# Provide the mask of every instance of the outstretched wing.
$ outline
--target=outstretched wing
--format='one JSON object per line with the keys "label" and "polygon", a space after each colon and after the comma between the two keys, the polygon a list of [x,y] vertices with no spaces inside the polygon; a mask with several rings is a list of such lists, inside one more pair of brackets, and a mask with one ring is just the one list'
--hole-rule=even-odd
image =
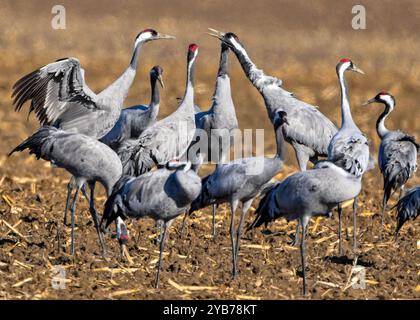
{"label": "outstretched wing", "polygon": [[22,107],[28,100],[32,102],[28,113],[35,112],[39,121],[43,125],[50,125],[68,121],[77,117],[83,117],[84,114],[94,111],[98,108],[96,104],[96,96],[86,85],[84,79],[84,71],[80,66],[80,62],[74,58],[64,58],[56,61],[30,73],[17,81],[13,87],[13,92],[12,96],[14,99],[13,103],[16,111],[20,111]]}

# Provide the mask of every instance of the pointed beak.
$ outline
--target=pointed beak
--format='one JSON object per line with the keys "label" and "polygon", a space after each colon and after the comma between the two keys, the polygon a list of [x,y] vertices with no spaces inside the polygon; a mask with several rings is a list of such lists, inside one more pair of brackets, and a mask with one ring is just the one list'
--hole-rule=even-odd
{"label": "pointed beak", "polygon": [[284,118],[283,120],[285,124],[290,125],[287,119],[288,118]]}
{"label": "pointed beak", "polygon": [[207,34],[211,36],[220,39],[218,40],[223,40],[223,38],[225,34],[225,33],[219,31],[211,28],[209,28],[207,29],[211,32],[206,32]]}
{"label": "pointed beak", "polygon": [[363,74],[365,74],[365,72],[356,66],[354,64],[353,67],[351,70],[358,73]]}
{"label": "pointed beak", "polygon": [[156,39],[176,39],[176,37],[174,36],[164,34],[160,33],[158,33],[156,37]]}
{"label": "pointed beak", "polygon": [[164,89],[164,83],[161,75],[160,74],[157,78],[157,79],[159,82],[162,88]]}
{"label": "pointed beak", "polygon": [[378,101],[374,98],[371,99],[367,101],[362,104],[364,106],[369,105],[369,104],[377,102]]}

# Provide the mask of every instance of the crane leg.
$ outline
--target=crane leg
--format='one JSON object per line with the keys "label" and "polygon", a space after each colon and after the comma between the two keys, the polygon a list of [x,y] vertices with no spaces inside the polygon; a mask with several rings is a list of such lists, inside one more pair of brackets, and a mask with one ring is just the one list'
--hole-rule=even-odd
{"label": "crane leg", "polygon": [[232,276],[233,280],[235,278],[237,274],[236,263],[236,251],[234,235],[235,231],[235,223],[234,225],[235,212],[238,204],[238,200],[232,200],[230,204],[231,211],[231,215],[230,234],[232,250],[232,261],[233,267],[232,272]]}
{"label": "crane leg", "polygon": [[[238,262],[238,258],[240,243],[241,235],[241,231],[248,211],[252,203],[253,199],[251,199],[242,204],[242,213],[240,219],[239,224],[237,228],[236,242],[235,249],[235,259],[236,265]],[[237,271],[237,266],[235,268]]]}
{"label": "crane leg", "polygon": [[357,247],[357,215],[358,201],[358,197],[356,197],[354,198],[353,207],[353,249],[354,253],[356,253]]}
{"label": "crane leg", "polygon": [[158,234],[157,238],[157,242],[160,243],[162,242],[163,234],[162,228],[164,228],[164,222],[161,220],[157,220],[156,222],[156,226]]}
{"label": "crane leg", "polygon": [[[71,200],[71,195],[75,186],[76,182],[76,181],[73,175],[67,185],[67,195],[65,208],[64,213],[64,217],[63,222],[64,220],[64,225],[67,225],[67,214],[69,209],[72,205]],[[90,202],[89,196],[87,194],[86,189],[84,183],[81,190],[87,201]]]}
{"label": "crane leg", "polygon": [[91,190],[90,199],[90,211],[94,224],[99,240],[100,245],[101,247],[102,255],[105,256],[106,254],[106,247],[102,232],[100,231],[98,215],[96,210],[94,201],[95,183],[91,183],[90,186],[90,192]]}
{"label": "crane leg", "polygon": [[300,251],[301,255],[301,263],[303,279],[303,295],[306,295],[307,293],[306,275],[305,256],[305,238],[307,225],[307,221],[305,224],[305,221],[301,221],[302,226],[301,231]]}
{"label": "crane leg", "polygon": [[170,226],[173,220],[171,220],[163,223],[163,236],[160,242],[160,249],[158,266],[155,283],[155,288],[157,289],[159,288],[160,280],[160,275],[162,260],[164,248],[167,238],[168,229]]}
{"label": "crane leg", "polygon": [[383,199],[382,203],[381,218],[381,227],[379,236],[379,240],[381,241],[383,240],[384,222],[385,211],[387,206],[387,197],[385,193]]}
{"label": "crane leg", "polygon": [[338,204],[337,208],[338,214],[338,218],[339,222],[338,229],[339,247],[339,253],[338,251],[339,256],[342,256],[343,252],[342,247],[342,208],[341,204]]}
{"label": "crane leg", "polygon": [[75,213],[78,194],[81,188],[81,185],[77,185],[77,188],[75,192],[72,204],[71,213],[71,246],[70,251],[71,255],[74,255],[74,237],[75,219]]}

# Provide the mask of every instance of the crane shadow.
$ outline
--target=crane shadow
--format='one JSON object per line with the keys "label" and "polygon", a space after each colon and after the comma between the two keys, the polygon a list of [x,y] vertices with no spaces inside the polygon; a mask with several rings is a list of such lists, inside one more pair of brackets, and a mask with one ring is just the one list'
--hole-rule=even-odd
{"label": "crane shadow", "polygon": [[[353,265],[355,260],[346,256],[328,256],[324,258],[325,263],[326,262],[330,262],[335,264],[344,265]],[[364,267],[375,267],[375,263],[371,261],[366,261],[359,257],[356,264]]]}

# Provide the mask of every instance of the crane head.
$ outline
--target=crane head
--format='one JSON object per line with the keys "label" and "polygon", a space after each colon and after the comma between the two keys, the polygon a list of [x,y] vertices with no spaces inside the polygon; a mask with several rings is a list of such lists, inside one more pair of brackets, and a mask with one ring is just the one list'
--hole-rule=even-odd
{"label": "crane head", "polygon": [[199,48],[197,44],[193,43],[189,45],[188,50],[188,61],[192,61],[198,54],[198,48]]}
{"label": "crane head", "polygon": [[276,130],[280,127],[285,124],[289,125],[288,119],[287,118],[287,114],[286,112],[281,110],[281,111],[276,112],[274,116],[273,123],[275,130]]}
{"label": "crane head", "polygon": [[393,107],[394,107],[395,103],[395,99],[393,95],[385,91],[381,91],[373,98],[364,103],[363,105],[367,105],[373,103],[382,103],[388,106]]}
{"label": "crane head", "polygon": [[213,37],[217,38],[227,45],[232,48],[237,48],[238,46],[242,46],[237,35],[232,32],[223,32],[210,28],[207,29],[211,32],[206,33]]}
{"label": "crane head", "polygon": [[150,71],[151,76],[156,78],[159,82],[162,88],[164,88],[164,85],[162,77],[163,71],[162,67],[161,67],[157,65],[153,67],[152,68]]}
{"label": "crane head", "polygon": [[351,60],[347,58],[344,58],[340,60],[336,67],[337,73],[341,72],[342,73],[347,70],[356,72],[361,74],[365,74],[362,70],[355,65]]}
{"label": "crane head", "polygon": [[141,31],[136,37],[135,42],[135,46],[139,45],[138,44],[160,39],[175,39],[175,37],[173,36],[160,33],[153,29],[148,29]]}

